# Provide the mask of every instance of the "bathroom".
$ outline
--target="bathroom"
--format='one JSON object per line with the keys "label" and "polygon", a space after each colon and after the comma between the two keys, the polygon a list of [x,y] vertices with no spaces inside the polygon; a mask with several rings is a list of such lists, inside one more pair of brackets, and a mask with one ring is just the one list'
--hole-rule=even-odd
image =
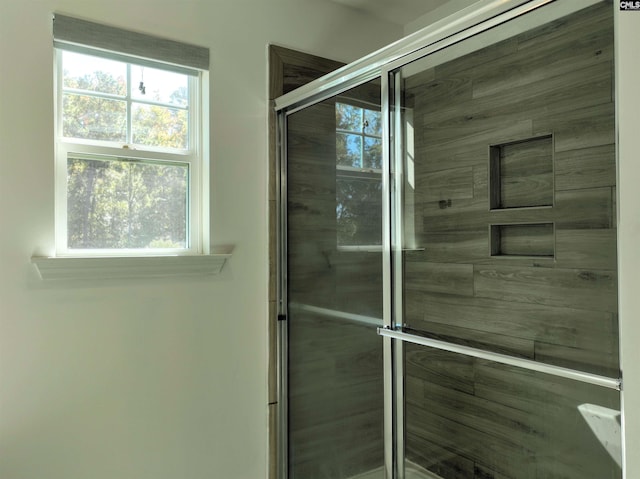
{"label": "bathroom", "polygon": [[[269,45],[281,47],[280,56],[293,67],[283,81],[290,92],[315,68],[304,55],[313,55],[323,73],[372,54],[430,25],[460,26],[465,16],[455,13],[479,2],[450,0],[423,17],[373,16],[355,2],[324,0],[161,1],[155,0],[3,0],[0,4],[0,53],[4,66],[0,79],[0,142],[3,146],[0,198],[0,477],[10,479],[113,478],[159,479],[220,477],[227,479],[276,478],[278,464],[286,464],[277,445],[280,422],[277,371],[278,287],[273,275],[278,261],[268,248],[276,215],[276,182],[269,169],[277,160],[269,151],[275,100],[285,92],[269,92]],[[203,277],[173,275],[122,280],[42,281],[30,258],[55,254],[54,122],[54,60],[51,16],[55,13],[206,47],[210,49],[209,125],[211,246],[234,245],[233,253],[218,275]],[[335,404],[368,432],[354,436],[335,436],[336,447],[325,451],[318,477],[379,475],[398,453],[383,430],[401,425],[386,414],[388,371],[383,344],[394,341],[367,321],[384,319],[392,303],[403,313],[414,311],[417,296],[442,299],[447,293],[425,289],[470,284],[466,271],[487,266],[479,262],[455,263],[446,243],[434,242],[434,235],[455,236],[466,255],[489,254],[489,242],[477,249],[479,234],[501,236],[497,252],[520,232],[501,219],[474,230],[433,232],[429,244],[438,247],[432,262],[423,243],[425,216],[439,221],[478,199],[482,164],[489,165],[489,146],[505,149],[528,137],[545,142],[548,130],[485,141],[482,158],[441,175],[426,162],[416,172],[417,198],[407,189],[401,204],[407,219],[393,230],[407,242],[406,262],[413,268],[405,303],[399,289],[386,290],[381,280],[394,276],[389,267],[401,264],[384,253],[384,236],[375,248],[337,248],[331,224],[316,232],[318,247],[297,250],[318,269],[292,271],[325,290],[320,304],[298,291],[297,306],[324,323],[341,326],[309,340],[322,350],[317,367],[309,363],[318,386],[337,384],[320,367],[333,350],[337,364],[355,367],[350,371],[361,379],[348,398]],[[608,219],[616,218],[617,309],[623,392],[593,384],[581,387],[602,392],[578,396],[570,406],[574,430],[590,443],[568,458],[571,466],[590,453],[614,474],[621,474],[612,455],[592,431],[588,418],[602,417],[604,410],[578,406],[586,403],[617,411],[622,397],[623,468],[627,478],[640,477],[640,456],[633,454],[640,442],[640,350],[636,347],[640,329],[635,317],[640,308],[640,253],[636,246],[640,225],[634,205],[640,204],[640,174],[638,125],[640,70],[635,46],[640,42],[639,15],[608,2],[613,14],[614,80],[615,90],[616,179],[607,186],[582,188],[612,191]],[[440,395],[496,382],[516,365],[489,366],[479,358],[462,361],[460,353],[448,352],[429,364],[446,369],[449,378],[425,366],[426,346],[406,343],[406,390],[413,399],[429,390]],[[507,477],[510,470],[499,468],[499,450],[490,465],[476,461],[479,451],[463,441],[450,458],[436,455],[439,448],[452,449],[419,427],[426,415],[412,398],[396,416],[422,419],[406,422],[406,476],[428,470],[442,477],[458,467],[463,478],[473,463]],[[597,376],[610,377],[615,340],[606,335],[600,345],[590,336],[577,336],[585,351],[599,351],[599,361],[582,354],[567,357],[565,345],[540,340],[539,353],[571,369],[582,368]],[[365,91],[339,92],[352,112],[365,111],[371,125],[384,102],[381,79],[369,78]],[[520,330],[526,337],[509,335],[509,324],[497,319],[486,326],[480,346],[510,353],[531,339],[533,328]],[[463,343],[468,324],[444,325],[433,307],[431,317],[406,316],[418,337],[425,325],[450,340],[453,326]],[[310,412],[308,427],[327,428],[307,450],[327,448],[333,424],[326,409],[324,419]],[[362,178],[345,166],[340,175],[376,190],[383,179],[376,171]],[[545,205],[536,215],[516,222],[538,225],[539,238],[550,237]],[[575,230],[600,230],[601,242],[611,235],[598,215],[598,228],[588,228],[580,215],[565,218]],[[432,274],[448,255],[457,274],[440,285]],[[383,137],[376,128],[361,141],[371,147],[370,156],[381,159]],[[407,87],[431,66],[416,63],[416,71],[399,65]],[[548,317],[536,330],[551,337],[565,327]],[[606,312],[592,308],[600,292],[582,295],[589,318]],[[485,304],[502,300],[491,297],[501,291],[483,275]],[[335,223],[336,192],[329,185],[326,212]],[[452,195],[431,198],[428,189],[450,182]],[[401,112],[413,108],[408,90],[396,98]],[[371,211],[369,227],[383,229],[388,219]],[[553,194],[570,198],[574,190],[554,182]],[[421,455],[429,443],[440,462],[429,464]],[[557,256],[563,234],[559,226],[552,232]],[[324,317],[328,311],[339,311],[356,322]],[[513,267],[513,258],[497,258],[505,271]],[[554,433],[547,422],[529,430]],[[574,379],[558,378],[548,384],[573,384]],[[433,210],[413,214],[411,204],[423,209],[430,204]],[[351,347],[359,356],[355,362],[345,355]],[[468,297],[461,295],[455,306],[462,310]],[[336,148],[335,132],[325,151]],[[482,215],[512,214],[488,209]],[[335,117],[335,109],[325,105],[325,112]],[[328,274],[333,284],[317,282]],[[309,375],[300,368],[296,381]],[[462,440],[484,437],[458,434]],[[432,411],[429,421],[445,414]],[[470,188],[468,170],[476,173]],[[361,406],[361,415],[346,413]],[[354,132],[343,127],[345,139]],[[611,261],[605,254],[594,260]],[[518,440],[528,436],[522,428]],[[551,461],[559,451],[548,452]]]}

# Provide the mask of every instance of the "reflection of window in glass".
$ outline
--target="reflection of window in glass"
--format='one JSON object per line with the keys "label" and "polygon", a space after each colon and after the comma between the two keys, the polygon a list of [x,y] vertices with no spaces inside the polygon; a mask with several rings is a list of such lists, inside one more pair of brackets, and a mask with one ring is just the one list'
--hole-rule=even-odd
{"label": "reflection of window in glass", "polygon": [[60,254],[155,254],[166,251],[172,254],[199,252],[202,247],[200,217],[201,207],[200,186],[202,167],[196,132],[200,127],[200,109],[196,107],[201,78],[198,71],[180,72],[156,62],[151,66],[106,57],[102,52],[85,48],[81,52],[57,49],[58,87],[57,159],[58,165],[57,249]]}
{"label": "reflection of window in glass", "polygon": [[380,175],[359,177],[352,174],[338,174],[336,186],[337,190],[337,205],[336,209],[338,246],[358,246],[363,247],[381,245],[381,228],[382,188]]}
{"label": "reflection of window in glass", "polygon": [[336,168],[337,172],[336,191],[337,242],[339,247],[346,249],[366,249],[380,246],[382,225],[381,217],[382,199],[381,169],[382,165],[382,120],[380,111],[352,104],[337,102],[336,107]]}
{"label": "reflection of window in glass", "polygon": [[358,168],[380,169],[382,164],[382,142],[381,137],[382,133],[381,112],[345,103],[336,103],[336,135],[337,165],[342,166]]}

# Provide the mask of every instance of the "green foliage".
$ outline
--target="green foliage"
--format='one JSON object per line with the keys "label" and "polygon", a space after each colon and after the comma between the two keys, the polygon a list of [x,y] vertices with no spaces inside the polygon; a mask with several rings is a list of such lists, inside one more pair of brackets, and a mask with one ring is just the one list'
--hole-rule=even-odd
{"label": "green foliage", "polygon": [[[126,142],[126,102],[87,95],[72,93],[65,93],[63,97],[63,136],[74,138]],[[71,89],[122,95],[126,95],[126,81],[122,78],[115,78],[108,73],[96,71],[81,77],[71,77],[65,71],[64,80],[64,86]]]}
{"label": "green foliage", "polygon": [[338,166],[358,167],[362,167],[362,136],[338,132],[336,134],[336,162]]}
{"label": "green foliage", "polygon": [[67,203],[68,225],[68,246],[73,249],[100,248],[108,249],[131,248],[186,247],[187,184],[188,168],[184,166],[165,165],[125,160],[68,159],[68,196]]}
{"label": "green foliage", "polygon": [[358,133],[362,133],[362,121],[363,109],[349,104],[337,102],[336,105],[336,129],[350,131]]}
{"label": "green foliage", "polygon": [[382,164],[382,146],[380,137],[382,133],[382,117],[379,111],[367,109],[344,103],[337,102],[335,107],[336,119],[336,161],[338,166],[345,166],[359,168],[367,168],[380,169]]}
{"label": "green foliage", "polygon": [[359,167],[362,165],[362,129],[362,108],[347,104],[338,102],[335,106],[336,120],[336,129],[354,132],[355,134],[340,132],[336,133],[336,158],[338,166]]}
{"label": "green foliage", "polygon": [[376,138],[372,138],[366,137],[365,140],[363,156],[363,165],[365,168],[382,169],[382,143],[381,139]]}
{"label": "green foliage", "polygon": [[380,179],[369,179],[337,178],[337,206],[336,210],[338,245],[380,245],[382,238],[382,221],[381,216],[382,204],[382,185]]}
{"label": "green foliage", "polygon": [[[189,175],[188,166],[118,158],[108,159],[83,158],[68,158],[67,167],[67,213],[68,247],[72,249],[173,248],[187,248],[188,181]],[[64,87],[75,90],[63,93],[63,133],[65,137],[126,143],[127,139],[127,101],[96,96],[92,92],[126,95],[127,87],[124,79],[101,71],[97,71],[78,77],[64,76]],[[166,148],[187,148],[188,116],[186,110],[133,102],[133,110],[131,114],[133,143]],[[184,88],[179,88],[170,97],[177,104],[185,104],[189,92]]]}
{"label": "green foliage", "polygon": [[126,142],[126,102],[78,94],[65,94],[63,100],[63,135],[67,137],[85,139],[91,139],[107,141]]}
{"label": "green foliage", "polygon": [[374,110],[370,110],[364,109],[364,132],[368,135],[380,137],[382,136],[382,116],[380,111]]}
{"label": "green foliage", "polygon": [[99,70],[94,71],[81,76],[72,76],[65,70],[63,77],[63,82],[64,88],[84,90],[88,91],[104,93],[122,96],[126,96],[126,82],[125,78],[121,76],[115,77],[110,73]]}
{"label": "green foliage", "polygon": [[132,125],[133,143],[143,145],[183,149],[187,148],[187,128],[188,120],[186,111],[154,105],[140,105],[134,107],[132,118]]}
{"label": "green foliage", "polygon": [[[88,93],[84,94],[76,91],[63,93],[63,135],[68,138],[89,139],[127,143],[127,102],[122,100],[93,96],[92,92],[105,93],[124,96],[128,93],[125,79],[121,77],[115,78],[109,73],[101,71],[95,71],[80,77],[71,77],[65,72],[64,76],[64,87]],[[131,114],[132,144],[169,148],[188,149],[188,115],[186,110],[155,105],[143,104],[133,101]],[[170,95],[170,102],[179,105],[185,105],[188,100],[188,90],[184,87],[180,87]],[[149,99],[158,101],[157,97]]]}

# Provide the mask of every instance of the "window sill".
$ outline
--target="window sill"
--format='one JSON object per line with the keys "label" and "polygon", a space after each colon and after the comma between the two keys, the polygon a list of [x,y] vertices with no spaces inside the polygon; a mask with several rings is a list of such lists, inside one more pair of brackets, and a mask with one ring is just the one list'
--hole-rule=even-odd
{"label": "window sill", "polygon": [[202,277],[216,275],[221,272],[226,262],[232,255],[232,247],[221,247],[215,249],[213,254],[189,256],[147,256],[125,257],[49,257],[35,256],[31,258],[31,262],[35,265],[43,281],[105,280],[116,279],[166,278],[179,276]]}

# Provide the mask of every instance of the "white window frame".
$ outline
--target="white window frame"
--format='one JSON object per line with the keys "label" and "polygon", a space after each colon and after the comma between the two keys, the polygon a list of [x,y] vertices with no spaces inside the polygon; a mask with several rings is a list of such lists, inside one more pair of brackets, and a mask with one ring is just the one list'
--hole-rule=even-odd
{"label": "white window frame", "polygon": [[[54,47],[55,68],[54,83],[56,128],[55,133],[55,256],[60,257],[156,256],[196,255],[209,254],[208,168],[205,127],[208,123],[208,113],[205,100],[208,96],[208,71],[199,71],[197,76],[189,75],[188,130],[188,149],[162,148],[125,143],[69,138],[65,138],[62,131],[63,125],[62,117],[63,83],[62,52],[66,48]],[[92,157],[118,158],[187,164],[189,168],[187,210],[187,248],[85,249],[68,248],[67,211],[67,162],[69,157],[85,155]],[[109,59],[109,55],[101,54],[100,50],[88,48],[82,54],[93,54],[97,57]],[[131,111],[131,91],[133,87],[128,74],[127,111]],[[128,117],[127,138],[131,139],[130,124],[130,117]],[[128,58],[124,60],[136,65],[136,58]],[[162,62],[155,62],[154,68],[162,69]],[[145,103],[136,99],[135,103]]]}

